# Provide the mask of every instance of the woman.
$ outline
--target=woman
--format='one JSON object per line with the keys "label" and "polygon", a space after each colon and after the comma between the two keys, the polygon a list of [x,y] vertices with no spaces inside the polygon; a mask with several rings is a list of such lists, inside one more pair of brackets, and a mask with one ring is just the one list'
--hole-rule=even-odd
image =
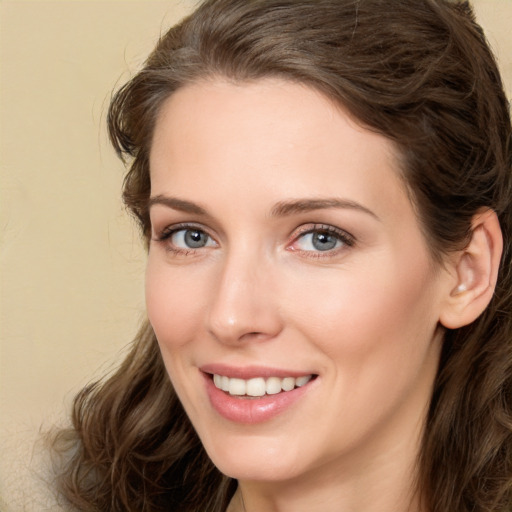
{"label": "woman", "polygon": [[494,59],[466,2],[404,0],[400,2],[327,0],[209,0],[162,38],[141,71],[115,95],[109,111],[109,130],[116,151],[130,162],[123,198],[139,221],[148,249],[146,289],[148,320],[116,374],[89,387],[76,398],[72,431],[60,435],[73,453],[61,477],[62,492],[79,510],[275,511],[509,511],[512,505],[511,182],[512,148],[508,107]]}

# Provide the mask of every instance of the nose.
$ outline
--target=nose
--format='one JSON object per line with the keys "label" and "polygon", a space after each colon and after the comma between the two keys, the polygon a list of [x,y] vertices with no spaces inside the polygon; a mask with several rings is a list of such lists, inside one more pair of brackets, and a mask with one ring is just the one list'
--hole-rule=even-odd
{"label": "nose", "polygon": [[209,309],[206,319],[208,331],[218,342],[237,345],[250,340],[269,340],[276,337],[283,327],[278,300],[277,285],[278,281],[274,280],[271,264],[264,262],[253,255],[249,257],[244,254],[231,254],[225,260],[217,279],[215,288],[212,292]]}

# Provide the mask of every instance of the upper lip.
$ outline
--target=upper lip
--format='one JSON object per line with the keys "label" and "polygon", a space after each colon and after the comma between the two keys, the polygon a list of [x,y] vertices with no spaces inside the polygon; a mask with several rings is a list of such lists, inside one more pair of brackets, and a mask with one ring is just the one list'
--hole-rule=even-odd
{"label": "upper lip", "polygon": [[238,378],[246,380],[253,378],[261,377],[265,378],[274,377],[283,378],[288,377],[292,377],[296,378],[309,375],[314,375],[314,372],[305,371],[301,371],[279,368],[264,366],[233,366],[220,363],[213,363],[209,364],[205,364],[199,368],[202,372],[209,374],[215,374],[232,378]]}

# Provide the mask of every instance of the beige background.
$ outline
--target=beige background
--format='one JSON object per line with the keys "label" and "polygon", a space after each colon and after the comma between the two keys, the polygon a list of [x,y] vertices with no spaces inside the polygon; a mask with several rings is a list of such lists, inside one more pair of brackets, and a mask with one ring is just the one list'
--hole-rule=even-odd
{"label": "beige background", "polygon": [[[111,91],[134,72],[151,49],[161,31],[191,9],[192,0],[43,1],[0,0],[0,194],[0,286],[0,511],[5,512],[57,510],[42,502],[38,494],[45,486],[29,481],[33,442],[40,426],[47,426],[61,418],[75,391],[118,360],[144,314],[143,282],[144,256],[135,227],[124,212],[119,197],[123,169],[106,142],[105,115]],[[478,0],[473,3],[499,59],[510,97],[512,89],[512,0]]]}

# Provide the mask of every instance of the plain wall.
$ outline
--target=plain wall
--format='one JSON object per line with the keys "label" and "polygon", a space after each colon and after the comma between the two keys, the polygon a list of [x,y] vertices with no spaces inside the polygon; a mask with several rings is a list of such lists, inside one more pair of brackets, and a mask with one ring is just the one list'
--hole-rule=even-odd
{"label": "plain wall", "polygon": [[135,72],[156,42],[162,30],[181,18],[193,5],[191,0],[153,1],[15,1],[0,1],[0,182],[0,497],[0,510],[13,512],[55,510],[55,506],[41,502],[27,471],[32,455],[32,443],[42,423],[45,427],[63,416],[75,392],[114,363],[132,339],[144,314],[143,280],[144,255],[136,227],[123,209],[120,197],[124,169],[107,142],[105,118],[111,92]]}
{"label": "plain wall", "polygon": [[[192,9],[193,0],[41,1],[0,1],[0,194],[0,294],[0,497],[0,509],[45,511],[26,479],[33,441],[41,424],[48,425],[62,417],[74,393],[116,361],[133,336],[144,314],[143,279],[145,258],[136,228],[123,209],[120,198],[123,168],[106,141],[105,114],[111,91],[133,74],[155,43],[161,31]],[[512,0],[478,0],[473,3],[500,62],[510,97],[512,89]]]}

